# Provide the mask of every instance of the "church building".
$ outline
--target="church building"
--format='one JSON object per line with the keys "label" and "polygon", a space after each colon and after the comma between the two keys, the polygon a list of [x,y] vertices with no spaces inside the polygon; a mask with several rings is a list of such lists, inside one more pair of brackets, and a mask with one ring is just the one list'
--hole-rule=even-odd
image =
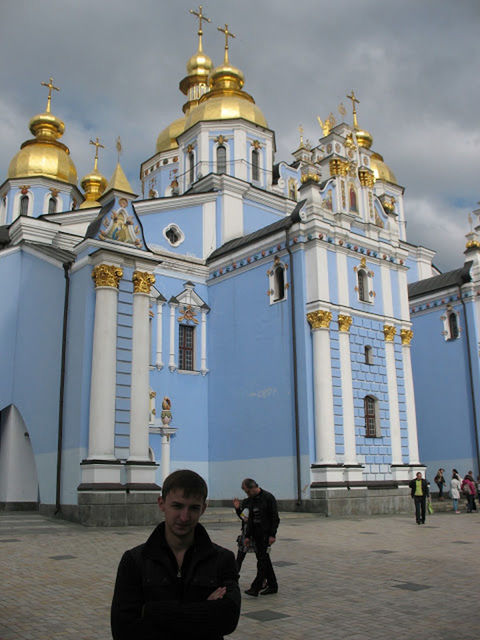
{"label": "church building", "polygon": [[[154,521],[159,485],[171,469],[190,467],[207,478],[212,504],[230,504],[244,477],[253,477],[276,495],[282,508],[314,510],[327,514],[388,513],[411,507],[407,484],[423,467],[419,454],[411,358],[412,334],[407,282],[426,277],[432,253],[407,242],[402,187],[373,145],[372,135],[358,124],[357,99],[351,91],[353,123],[337,122],[332,114],[323,122],[319,144],[312,145],[301,136],[292,161],[275,161],[275,135],[253,97],[244,90],[244,75],[230,60],[231,33],[225,24],[223,61],[216,67],[203,48],[203,13],[199,9],[198,49],[188,61],[180,89],[184,95],[183,114],[161,131],[140,168],[142,195],[135,194],[119,162],[109,182],[101,173],[100,140],[95,139],[94,169],[79,182],[69,148],[60,141],[66,126],[55,114],[62,100],[50,78],[46,110],[30,119],[31,138],[21,145],[0,188],[0,344],[0,508],[34,507],[91,525],[145,524]],[[446,301],[445,331],[452,326]]]}

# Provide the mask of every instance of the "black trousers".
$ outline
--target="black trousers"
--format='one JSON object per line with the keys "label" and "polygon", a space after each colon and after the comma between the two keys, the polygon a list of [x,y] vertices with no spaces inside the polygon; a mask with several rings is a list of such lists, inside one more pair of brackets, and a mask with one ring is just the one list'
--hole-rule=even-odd
{"label": "black trousers", "polygon": [[278,589],[278,584],[268,551],[268,536],[262,536],[258,537],[254,536],[255,545],[256,547],[257,569],[257,574],[251,586],[255,591],[259,591],[263,586],[266,578],[267,586],[274,589]]}
{"label": "black trousers", "polygon": [[420,522],[425,522],[426,506],[426,496],[414,496],[416,519],[417,523]]}

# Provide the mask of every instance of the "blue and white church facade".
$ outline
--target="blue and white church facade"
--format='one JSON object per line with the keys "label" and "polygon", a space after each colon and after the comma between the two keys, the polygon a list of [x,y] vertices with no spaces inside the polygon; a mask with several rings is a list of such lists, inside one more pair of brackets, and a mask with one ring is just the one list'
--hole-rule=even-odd
{"label": "blue and white church facade", "polygon": [[31,120],[32,139],[23,144],[0,188],[0,277],[2,358],[0,362],[0,505],[5,508],[32,506],[89,524],[126,524],[151,522],[159,487],[168,471],[189,466],[208,480],[211,501],[229,504],[244,477],[252,477],[273,492],[285,508],[348,514],[397,511],[409,505],[408,483],[423,466],[419,453],[411,359],[412,330],[407,279],[422,277],[428,251],[406,242],[403,189],[372,145],[372,136],[358,126],[355,97],[352,91],[353,125],[326,120],[317,146],[301,141],[292,162],[275,162],[275,135],[251,95],[243,91],[244,75],[228,61],[228,29],[223,64],[216,67],[204,52],[200,28],[198,51],[190,59],[180,88],[187,98],[182,115],[158,135],[155,153],[141,164],[142,197],[135,195],[119,163],[109,183],[98,170],[98,139],[93,171],[82,179],[80,190],[69,149],[59,141],[65,125],[51,113],[51,80],[46,111]]}

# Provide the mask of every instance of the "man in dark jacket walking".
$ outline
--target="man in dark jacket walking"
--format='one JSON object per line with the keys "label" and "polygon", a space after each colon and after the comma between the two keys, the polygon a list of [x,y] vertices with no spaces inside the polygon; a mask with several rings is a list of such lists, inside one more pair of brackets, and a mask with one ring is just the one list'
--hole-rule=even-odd
{"label": "man in dark jacket walking", "polygon": [[238,585],[238,574],[233,553],[213,543],[204,528],[198,522],[206,507],[207,486],[202,477],[190,470],[179,470],[169,475],[164,482],[158,503],[166,518],[153,532],[146,543],[125,552],[119,564],[111,610],[112,635],[114,640],[219,640],[236,629],[240,613],[240,593]]}
{"label": "man in dark jacket walking", "polygon": [[[278,585],[269,554],[271,545],[275,542],[279,521],[276,499],[272,494],[259,487],[255,480],[247,478],[242,481],[242,490],[247,494],[249,511],[245,541],[247,545],[253,540],[255,544],[255,551],[257,559],[257,574],[251,586],[245,593],[252,596],[273,594],[278,592]],[[261,591],[265,579],[268,585]]]}
{"label": "man in dark jacket walking", "polygon": [[409,482],[409,486],[411,490],[411,496],[414,500],[415,506],[416,521],[419,525],[425,523],[426,509],[426,500],[429,495],[429,488],[426,479],[422,478],[422,473],[417,471],[416,478]]}

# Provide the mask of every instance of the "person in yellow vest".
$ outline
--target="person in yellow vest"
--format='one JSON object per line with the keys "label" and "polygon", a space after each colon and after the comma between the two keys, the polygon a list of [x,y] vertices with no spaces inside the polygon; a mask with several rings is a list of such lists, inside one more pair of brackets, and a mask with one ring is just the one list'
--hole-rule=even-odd
{"label": "person in yellow vest", "polygon": [[429,495],[429,488],[426,479],[422,478],[422,473],[417,471],[416,478],[409,482],[409,486],[411,490],[411,496],[414,500],[415,506],[416,523],[420,525],[425,523],[426,509],[426,500]]}

